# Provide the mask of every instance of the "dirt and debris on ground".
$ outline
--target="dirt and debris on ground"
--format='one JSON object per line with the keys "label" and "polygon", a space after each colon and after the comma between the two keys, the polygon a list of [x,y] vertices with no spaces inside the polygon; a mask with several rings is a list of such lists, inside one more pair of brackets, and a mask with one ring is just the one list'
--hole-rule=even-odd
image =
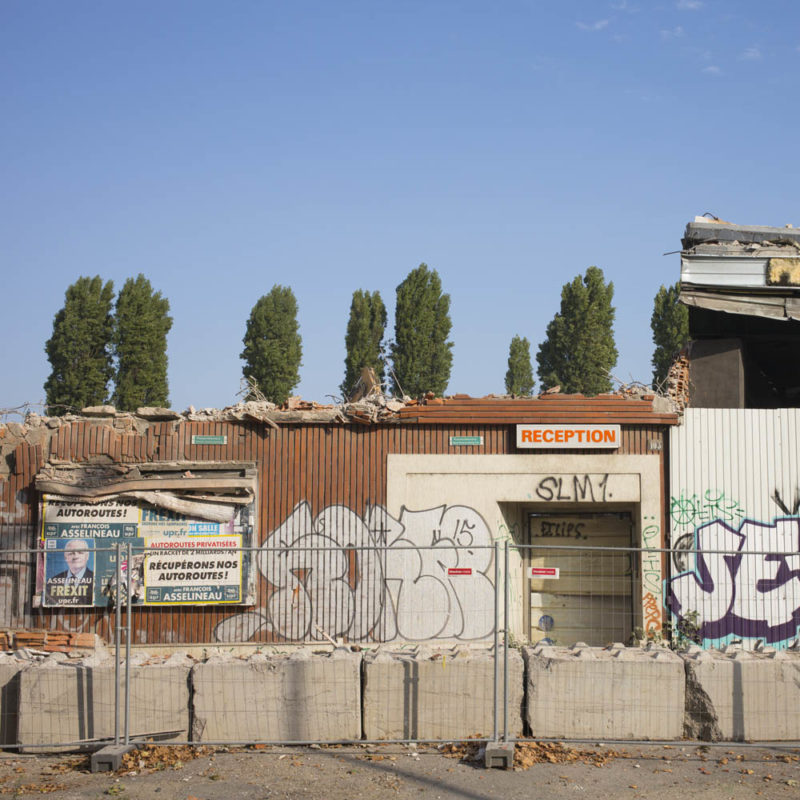
{"label": "dirt and debris on ground", "polygon": [[[514,769],[528,770],[536,764],[549,763],[555,764],[574,763],[578,762],[599,767],[618,757],[627,757],[627,751],[618,752],[610,749],[596,750],[584,750],[566,746],[559,742],[520,742],[515,746],[514,759]],[[451,743],[440,746],[442,754],[451,758],[459,758],[467,762],[483,762],[485,746],[478,742],[465,742],[463,743]]]}
{"label": "dirt and debris on ground", "polygon": [[755,747],[678,745],[588,744],[549,742],[521,742],[516,745],[515,770],[486,770],[480,756],[482,741],[447,744],[280,747],[261,745],[246,747],[208,747],[144,745],[127,756],[119,772],[91,774],[89,755],[23,755],[10,752],[0,753],[0,796],[26,797],[45,794],[54,800],[91,800],[112,796],[142,800],[255,800],[323,797],[327,800],[351,800],[385,795],[406,799],[429,795],[437,800],[473,800],[502,797],[506,800],[526,800],[533,796],[547,796],[549,800],[570,800],[589,793],[599,797],[684,800],[689,792],[694,800],[752,800],[757,797],[800,798],[800,750],[796,747]]}

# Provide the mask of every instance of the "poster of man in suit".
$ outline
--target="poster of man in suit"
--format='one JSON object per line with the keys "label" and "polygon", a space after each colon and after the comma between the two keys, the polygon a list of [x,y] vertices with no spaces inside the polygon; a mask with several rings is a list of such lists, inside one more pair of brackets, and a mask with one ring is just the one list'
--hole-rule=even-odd
{"label": "poster of man in suit", "polygon": [[48,551],[46,564],[47,572],[45,594],[45,604],[49,606],[92,606],[94,602],[94,555],[91,541],[83,539],[68,539],[70,540],[54,542],[58,549]]}

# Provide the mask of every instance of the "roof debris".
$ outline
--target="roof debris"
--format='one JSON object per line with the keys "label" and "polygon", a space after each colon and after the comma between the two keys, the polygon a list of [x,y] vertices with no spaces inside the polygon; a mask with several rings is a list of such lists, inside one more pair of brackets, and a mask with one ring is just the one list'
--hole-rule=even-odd
{"label": "roof debris", "polygon": [[[475,398],[462,394],[440,397],[430,393],[420,398],[387,398],[368,375],[355,400],[333,404],[321,404],[293,396],[280,406],[265,400],[242,401],[223,409],[190,407],[182,412],[161,408],[142,407],[135,412],[119,412],[109,405],[86,407],[78,414],[49,417],[27,410],[23,422],[0,422],[0,479],[14,471],[14,454],[22,444],[32,452],[15,456],[58,466],[59,442],[69,440],[69,426],[73,423],[86,423],[96,429],[96,440],[85,441],[83,463],[117,469],[121,466],[151,461],[154,438],[172,436],[173,458],[177,458],[178,431],[183,423],[256,422],[278,431],[283,425],[300,424],[338,425],[413,424],[424,419],[426,424],[494,424],[520,422],[549,422],[559,415],[568,415],[573,422],[595,422],[598,415],[631,424],[675,424],[677,407],[642,384],[629,384],[610,394],[588,397],[551,391],[532,397],[497,395]],[[130,481],[132,476],[127,468],[117,476],[122,480]],[[128,487],[124,491],[149,491],[151,486]],[[108,485],[111,476],[104,474],[100,482]],[[86,474],[79,477],[82,486],[91,476]],[[22,413],[8,408],[5,413]],[[38,487],[52,493],[53,488]]]}

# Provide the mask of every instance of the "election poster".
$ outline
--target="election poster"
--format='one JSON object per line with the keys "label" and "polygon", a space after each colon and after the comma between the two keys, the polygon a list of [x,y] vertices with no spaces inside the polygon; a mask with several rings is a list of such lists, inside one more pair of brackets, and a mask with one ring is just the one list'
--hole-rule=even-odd
{"label": "election poster", "polygon": [[45,607],[92,607],[113,605],[117,594],[135,604],[145,605],[204,604],[252,604],[254,577],[250,547],[253,531],[253,506],[239,508],[231,521],[221,523],[189,518],[181,514],[131,501],[119,500],[90,504],[55,495],[45,495],[42,502],[41,557],[35,602]]}

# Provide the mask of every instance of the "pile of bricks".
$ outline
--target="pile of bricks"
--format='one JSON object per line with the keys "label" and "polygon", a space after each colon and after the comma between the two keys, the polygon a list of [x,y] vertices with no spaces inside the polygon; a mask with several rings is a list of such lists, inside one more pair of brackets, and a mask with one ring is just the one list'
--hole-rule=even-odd
{"label": "pile of bricks", "polygon": [[42,630],[24,631],[5,630],[0,632],[0,651],[9,651],[25,649],[49,653],[54,652],[68,653],[77,650],[95,649],[97,640],[96,634],[90,633],[75,633],[59,631],[46,631]]}
{"label": "pile of bricks", "polygon": [[689,393],[690,389],[689,370],[689,361],[687,348],[684,348],[676,357],[669,371],[667,381],[667,392],[675,407],[678,413],[682,413],[685,408],[689,406]]}

